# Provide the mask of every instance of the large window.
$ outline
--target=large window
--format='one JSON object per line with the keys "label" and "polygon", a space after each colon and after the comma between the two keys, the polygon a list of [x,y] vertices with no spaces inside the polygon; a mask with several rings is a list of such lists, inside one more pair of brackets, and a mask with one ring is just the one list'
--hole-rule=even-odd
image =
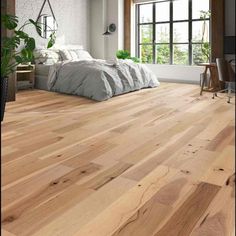
{"label": "large window", "polygon": [[209,29],[209,14],[203,14],[209,11],[209,0],[161,0],[150,3],[137,4],[136,8],[137,16],[137,42],[136,53],[141,59],[142,63],[170,64],[185,65],[190,65],[202,62],[207,62],[209,59],[210,44]]}

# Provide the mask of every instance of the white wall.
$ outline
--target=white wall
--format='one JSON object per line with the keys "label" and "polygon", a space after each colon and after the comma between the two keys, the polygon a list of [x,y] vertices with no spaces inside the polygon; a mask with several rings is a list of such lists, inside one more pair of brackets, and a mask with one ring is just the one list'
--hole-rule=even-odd
{"label": "white wall", "polygon": [[104,36],[102,35],[104,32],[104,21],[105,19],[104,12],[103,12],[105,0],[91,0],[90,7],[90,23],[91,21],[90,30],[90,51],[91,55],[95,58],[104,58]]}
{"label": "white wall", "polygon": [[[116,57],[116,51],[119,49],[123,49],[124,41],[124,21],[123,23],[124,15],[124,0],[91,0],[90,12],[91,20],[91,29],[90,27],[91,43],[90,45],[91,49],[91,55],[95,58],[107,59],[111,59]],[[103,36],[103,34],[106,30],[107,26],[113,22],[117,28],[115,32],[108,36]]]}
{"label": "white wall", "polygon": [[204,67],[198,66],[192,66],[172,65],[162,65],[150,64],[146,64],[146,66],[156,74],[157,78],[161,81],[171,82],[175,82],[190,83],[199,84],[200,74],[204,72]]}
{"label": "white wall", "polygon": [[[56,43],[61,44],[76,44],[83,45],[87,49],[89,49],[90,43],[89,27],[90,23],[89,10],[90,0],[50,0],[51,5],[58,23],[57,39]],[[31,18],[34,20],[36,20],[44,0],[16,0],[16,14],[19,18],[19,25],[22,25],[27,19]],[[37,45],[41,46],[45,46],[47,41],[39,36],[32,26],[24,29],[35,38]],[[42,13],[51,13],[47,2],[44,9]]]}

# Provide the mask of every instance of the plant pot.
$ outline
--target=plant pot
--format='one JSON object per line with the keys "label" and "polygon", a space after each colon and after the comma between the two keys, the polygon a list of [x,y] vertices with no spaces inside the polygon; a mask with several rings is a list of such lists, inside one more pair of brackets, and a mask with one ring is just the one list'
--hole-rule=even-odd
{"label": "plant pot", "polygon": [[2,78],[1,79],[1,122],[2,122],[4,118],[5,106],[7,98],[8,84],[8,77],[4,77]]}

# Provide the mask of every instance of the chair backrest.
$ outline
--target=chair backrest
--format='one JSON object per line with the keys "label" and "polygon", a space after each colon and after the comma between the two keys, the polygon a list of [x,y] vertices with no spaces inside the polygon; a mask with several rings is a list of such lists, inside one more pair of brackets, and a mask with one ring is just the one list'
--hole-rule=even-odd
{"label": "chair backrest", "polygon": [[222,81],[226,82],[230,82],[234,81],[234,73],[232,68],[229,62],[224,59],[225,58],[216,58],[217,69],[218,71],[219,80]]}

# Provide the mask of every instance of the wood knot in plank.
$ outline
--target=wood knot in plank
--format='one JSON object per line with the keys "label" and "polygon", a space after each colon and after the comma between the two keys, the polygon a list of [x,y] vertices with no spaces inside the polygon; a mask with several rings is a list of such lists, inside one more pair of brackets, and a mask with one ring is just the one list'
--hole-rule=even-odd
{"label": "wood knot in plank", "polygon": [[49,184],[52,186],[57,185],[59,182],[60,181],[54,181]]}
{"label": "wood knot in plank", "polygon": [[222,168],[215,168],[214,171],[222,171],[223,173],[224,169]]}
{"label": "wood knot in plank", "polygon": [[6,217],[4,220],[3,218],[3,223],[8,223],[12,222],[17,218],[14,216],[10,216]]}
{"label": "wood knot in plank", "polygon": [[235,173],[229,177],[226,182],[226,186],[230,186],[228,185],[233,186],[235,185],[235,184]]}
{"label": "wood knot in plank", "polygon": [[187,170],[181,170],[182,173],[186,174],[190,174],[191,172]]}
{"label": "wood knot in plank", "polygon": [[204,218],[200,224],[200,226],[202,226],[208,217],[209,216],[209,212]]}

